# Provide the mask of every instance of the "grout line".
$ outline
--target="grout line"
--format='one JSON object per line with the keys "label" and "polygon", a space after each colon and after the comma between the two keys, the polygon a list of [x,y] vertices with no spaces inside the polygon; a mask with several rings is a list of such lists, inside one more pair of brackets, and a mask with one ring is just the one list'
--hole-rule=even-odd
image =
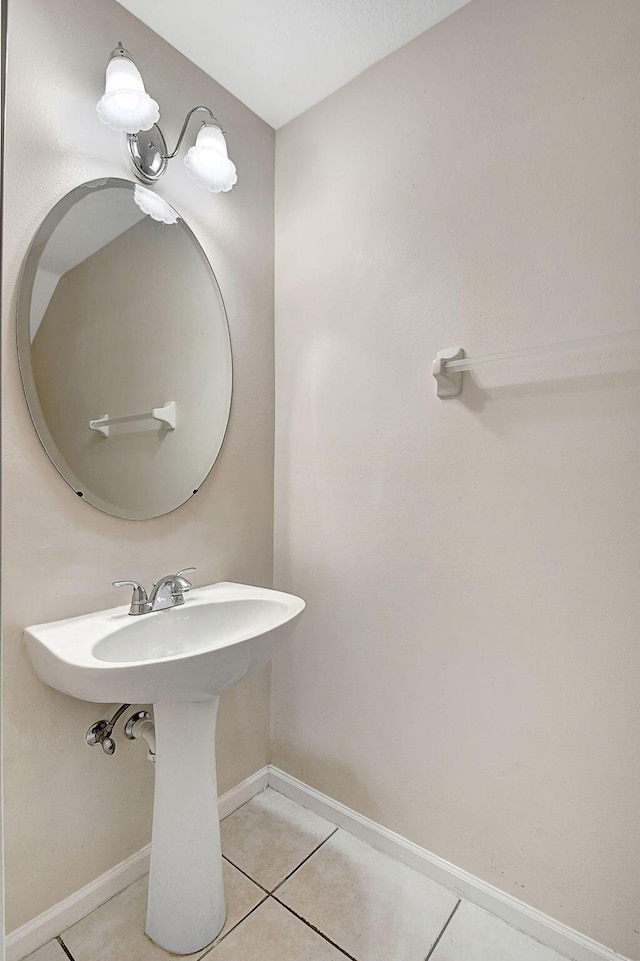
{"label": "grout line", "polygon": [[342,954],[351,961],[356,961],[358,960],[335,942],[310,922],[300,915],[289,906],[273,895],[272,894],[271,898],[288,911],[295,917],[311,929],[340,952]]}
{"label": "grout line", "polygon": [[271,894],[278,889],[307,861],[340,829],[337,827],[325,838],[288,874],[271,890],[268,889],[236,864],[228,855],[222,854],[223,859],[225,860],[254,884],[267,894]]}
{"label": "grout line", "polygon": [[340,829],[336,826],[334,830],[313,849],[308,856],[303,859],[294,869],[271,890],[272,895],[295,873]]}
{"label": "grout line", "polygon": [[57,941],[62,949],[66,955],[71,961],[75,961],[75,960],[64,942],[61,936],[57,936],[55,940]]}
{"label": "grout line", "polygon": [[263,904],[267,901],[269,896],[265,891],[265,897],[261,899],[259,903],[254,906],[251,910],[238,921],[221,937],[202,955],[198,957],[197,961],[206,961],[206,958],[242,923]]}
{"label": "grout line", "polygon": [[222,858],[225,860],[255,885],[261,889],[264,893],[268,895],[270,893],[268,889],[258,882],[245,871],[236,864],[226,855],[222,854]]}
{"label": "grout line", "polygon": [[437,938],[430,949],[426,957],[425,961],[429,961],[438,945],[448,926],[459,907],[462,900],[458,900],[453,910],[444,925]]}

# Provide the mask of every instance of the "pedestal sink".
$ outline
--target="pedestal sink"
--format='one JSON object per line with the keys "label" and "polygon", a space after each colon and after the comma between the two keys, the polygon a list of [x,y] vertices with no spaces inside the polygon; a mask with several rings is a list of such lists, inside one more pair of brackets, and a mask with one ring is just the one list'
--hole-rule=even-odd
{"label": "pedestal sink", "polygon": [[46,684],[66,694],[97,703],[153,704],[156,733],[156,772],[146,933],[163,948],[178,955],[196,952],[210,943],[220,931],[225,921],[215,759],[215,725],[219,694],[271,658],[280,642],[287,637],[306,604],[295,595],[227,582],[190,591],[183,606],[131,618],[127,606],[26,628],[27,649],[39,678]]}

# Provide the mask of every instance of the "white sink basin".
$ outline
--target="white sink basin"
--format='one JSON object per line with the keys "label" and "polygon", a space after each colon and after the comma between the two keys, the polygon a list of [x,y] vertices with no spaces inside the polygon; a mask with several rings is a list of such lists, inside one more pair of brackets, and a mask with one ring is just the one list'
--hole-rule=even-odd
{"label": "white sink basin", "polygon": [[214,941],[226,918],[218,817],[215,753],[215,722],[220,693],[271,658],[304,609],[304,600],[290,594],[232,583],[221,583],[188,592],[182,606],[132,617],[126,606],[25,629],[28,651],[40,679],[53,688],[80,699],[102,703],[153,704],[156,750],[154,806],[146,933],[163,948],[175,954],[192,954]]}
{"label": "white sink basin", "polygon": [[294,595],[240,584],[220,583],[190,591],[183,606],[137,616],[129,615],[127,606],[26,628],[25,633],[29,654],[40,679],[53,688],[80,699],[101,703],[122,702],[141,704],[163,701],[201,701],[214,697],[271,658],[279,642],[287,636],[305,606],[304,601]]}

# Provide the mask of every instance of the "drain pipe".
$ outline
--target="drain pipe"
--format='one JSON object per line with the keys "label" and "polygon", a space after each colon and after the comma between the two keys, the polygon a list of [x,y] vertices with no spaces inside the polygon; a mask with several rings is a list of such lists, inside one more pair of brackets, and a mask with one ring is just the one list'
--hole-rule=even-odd
{"label": "drain pipe", "polygon": [[156,747],[155,728],[151,714],[146,711],[140,711],[130,717],[126,723],[125,728],[125,734],[128,739],[133,740],[139,738],[143,739],[147,742],[149,749],[147,757],[151,762],[155,764],[156,756]]}

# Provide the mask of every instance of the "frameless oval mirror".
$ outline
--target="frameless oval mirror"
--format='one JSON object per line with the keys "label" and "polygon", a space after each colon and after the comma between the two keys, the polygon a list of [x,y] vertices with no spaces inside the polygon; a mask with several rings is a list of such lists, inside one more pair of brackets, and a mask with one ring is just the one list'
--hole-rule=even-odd
{"label": "frameless oval mirror", "polygon": [[35,429],[52,462],[77,495],[104,512],[124,518],[145,519],[162,515],[178,507],[197,491],[214,464],[225,436],[231,400],[232,370],[229,330],[222,297],[213,271],[193,232],[168,204],[145,187],[111,177],[84,184],[67,194],[44,219],[27,255],[18,297],[18,356],[25,394]]}

